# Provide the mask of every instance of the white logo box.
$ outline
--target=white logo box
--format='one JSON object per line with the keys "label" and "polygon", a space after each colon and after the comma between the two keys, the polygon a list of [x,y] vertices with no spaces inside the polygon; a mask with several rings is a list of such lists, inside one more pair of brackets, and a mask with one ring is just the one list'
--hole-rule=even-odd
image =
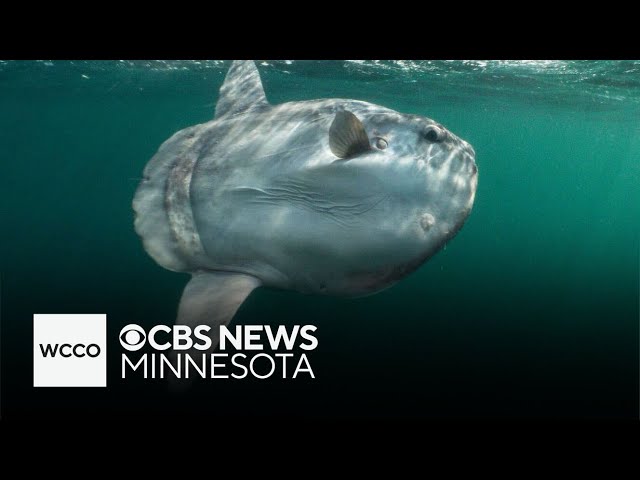
{"label": "white logo box", "polygon": [[106,387],[106,357],[107,353],[106,336],[106,314],[34,314],[33,322],[34,332],[33,352],[34,358],[34,387]]}

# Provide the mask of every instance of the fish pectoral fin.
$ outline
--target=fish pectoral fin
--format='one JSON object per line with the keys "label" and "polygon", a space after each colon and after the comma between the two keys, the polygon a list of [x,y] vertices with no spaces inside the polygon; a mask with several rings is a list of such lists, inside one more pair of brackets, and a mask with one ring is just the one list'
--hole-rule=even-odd
{"label": "fish pectoral fin", "polygon": [[347,110],[342,110],[337,113],[329,129],[329,145],[331,150],[334,155],[342,159],[353,157],[371,149],[369,139],[364,126],[360,120],[351,112]]}
{"label": "fish pectoral fin", "polygon": [[248,60],[236,60],[232,64],[220,89],[219,98],[216,107],[214,118],[218,118],[224,115],[232,115],[240,113],[256,107],[265,107],[269,105],[267,100],[259,73],[254,61]]}
{"label": "fish pectoral fin", "polygon": [[251,292],[261,284],[257,278],[246,274],[231,272],[211,272],[195,272],[184,289],[179,305],[176,325],[187,325],[193,329],[199,325],[207,325],[212,328],[208,335],[213,343],[211,348],[215,349],[219,340],[219,326],[228,324],[240,306]]}

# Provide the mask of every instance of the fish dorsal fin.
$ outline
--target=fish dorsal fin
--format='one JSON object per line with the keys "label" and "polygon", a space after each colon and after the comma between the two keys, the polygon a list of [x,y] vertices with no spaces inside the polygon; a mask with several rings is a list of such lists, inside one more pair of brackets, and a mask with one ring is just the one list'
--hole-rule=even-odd
{"label": "fish dorsal fin", "polygon": [[337,113],[329,129],[329,145],[333,154],[342,159],[353,157],[370,149],[370,142],[362,122],[351,112],[347,110],[342,110]]}
{"label": "fish dorsal fin", "polygon": [[214,119],[226,115],[231,115],[243,112],[258,107],[263,107],[268,105],[260,76],[254,61],[250,60],[235,60],[228,71],[223,84],[220,89],[219,98],[216,107]]}

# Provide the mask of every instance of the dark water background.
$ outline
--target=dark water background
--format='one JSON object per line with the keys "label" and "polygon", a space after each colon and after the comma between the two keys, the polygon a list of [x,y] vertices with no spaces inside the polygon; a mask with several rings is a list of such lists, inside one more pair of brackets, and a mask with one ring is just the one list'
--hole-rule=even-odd
{"label": "dark water background", "polygon": [[[309,355],[317,380],[205,381],[181,396],[169,393],[162,381],[120,381],[118,333],[124,324],[172,324],[186,276],[161,269],[146,255],[133,229],[131,199],[145,165],[163,141],[180,128],[210,120],[228,62],[41,62],[0,62],[0,173],[1,211],[2,417],[191,413],[224,417],[276,415],[328,417],[519,418],[630,418],[638,415],[638,298],[640,191],[640,61],[559,62],[358,62],[296,61],[258,62],[268,98],[272,103],[326,97],[355,98],[435,119],[475,146],[480,183],[474,209],[465,227],[449,245],[415,273],[385,292],[353,301],[264,289],[256,290],[238,312],[237,322],[274,325],[317,324],[320,347]],[[32,389],[32,313],[105,313],[109,316],[109,387],[105,389]]]}

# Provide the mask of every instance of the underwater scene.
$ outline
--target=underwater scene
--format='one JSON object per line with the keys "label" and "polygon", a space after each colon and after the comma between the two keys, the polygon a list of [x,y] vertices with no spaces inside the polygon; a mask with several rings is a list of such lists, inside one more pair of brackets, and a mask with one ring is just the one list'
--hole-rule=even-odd
{"label": "underwater scene", "polygon": [[[639,417],[638,367],[640,170],[640,61],[409,61],[258,60],[254,61],[42,61],[0,61],[0,205],[3,229],[0,238],[0,414],[3,419],[143,416],[204,416],[222,420],[242,418],[483,419],[631,419]],[[272,375],[199,379],[175,390],[165,378],[146,378],[122,359],[129,343],[148,337],[153,326],[173,324],[192,325],[262,326],[290,332],[312,324],[285,367],[278,357]],[[34,388],[34,314],[106,314],[106,388]],[[122,335],[130,324],[141,326],[140,334]],[[303,353],[306,362],[293,378],[296,364]],[[264,358],[256,369],[263,373],[270,367]]]}

